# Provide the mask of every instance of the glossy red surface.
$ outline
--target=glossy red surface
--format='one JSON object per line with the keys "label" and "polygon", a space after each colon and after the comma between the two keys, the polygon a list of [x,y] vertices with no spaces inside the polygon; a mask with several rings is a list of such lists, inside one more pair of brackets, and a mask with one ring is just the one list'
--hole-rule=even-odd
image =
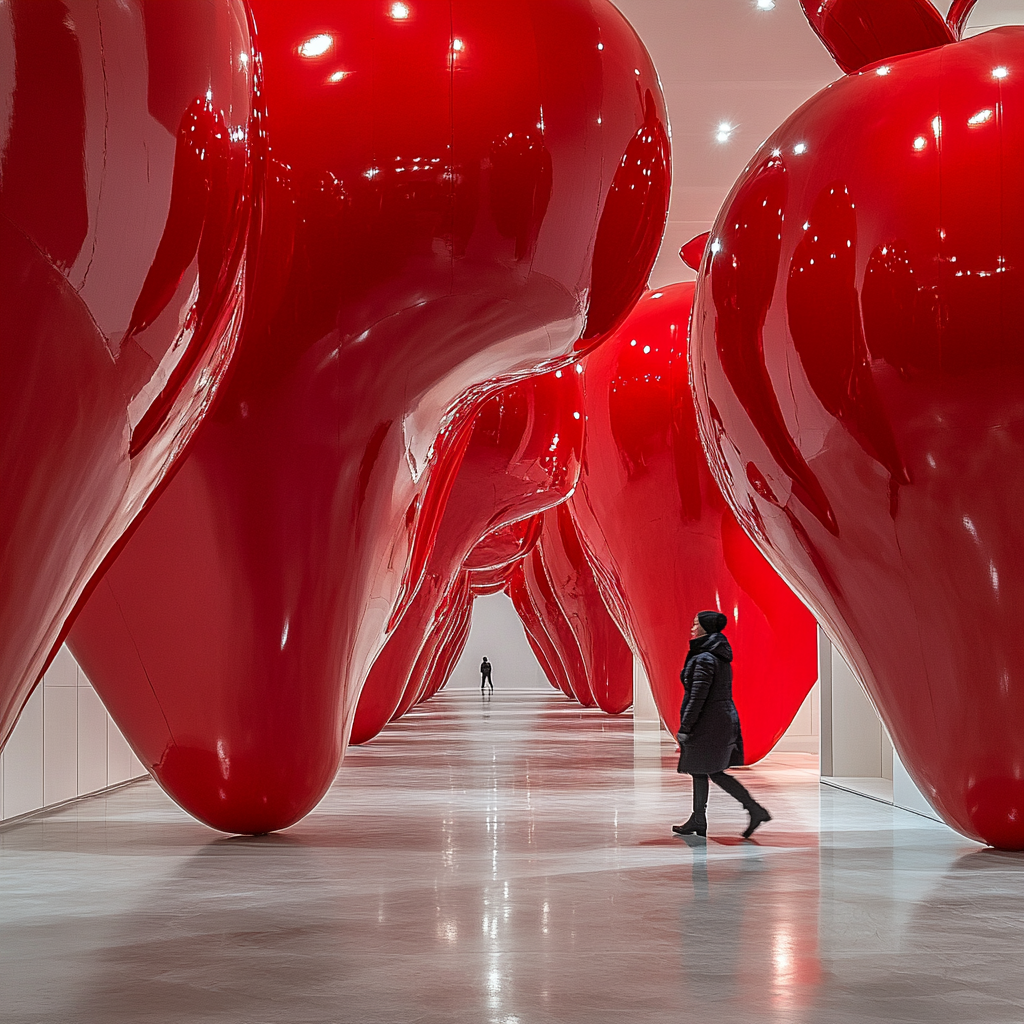
{"label": "glossy red surface", "polygon": [[467,633],[472,609],[472,599],[467,576],[460,574],[456,583],[445,596],[438,618],[437,626],[427,635],[409,672],[406,686],[393,717],[394,721],[403,716],[426,697],[433,681],[442,670],[442,666],[454,640],[464,622]]}
{"label": "glossy red surface", "polygon": [[587,444],[581,482],[571,501],[571,511],[611,612],[643,661],[662,717],[673,733],[678,727],[682,691],[679,676],[688,647],[690,625],[697,610],[719,608],[730,617],[727,632],[735,652],[734,694],[742,725],[748,763],[764,757],[785,731],[817,677],[815,620],[737,526],[708,468],[700,441],[687,377],[686,336],[694,285],[676,284],[645,295],[621,329],[586,360]]}
{"label": "glossy red surface", "polygon": [[436,656],[428,670],[417,704],[420,704],[434,696],[449,680],[466,646],[470,632],[472,620],[473,596],[468,590],[464,599],[455,614]]}
{"label": "glossy red surface", "polygon": [[571,699],[575,698],[567,673],[555,647],[551,641],[537,612],[525,575],[527,559],[523,559],[515,564],[506,586],[506,591],[523,625],[526,638],[544,673],[550,684]]}
{"label": "glossy red surface", "polygon": [[251,152],[254,78],[245,7],[234,0],[174,3],[103,0],[70,16],[64,5],[46,0],[13,0],[0,11],[0,51],[12,60],[4,68],[6,109],[0,129],[0,473],[0,748],[51,656],[86,584],[181,454],[224,377],[237,337],[246,253],[258,208]]}
{"label": "glossy red surface", "polygon": [[400,11],[378,0],[251,1],[264,73],[262,133],[269,154],[265,222],[238,361],[222,398],[181,469],[97,589],[71,636],[74,650],[136,752],[171,796],[198,818],[225,831],[263,832],[295,822],[317,802],[338,770],[363,678],[422,577],[474,408],[489,392],[519,376],[562,363],[625,313],[647,277],[666,215],[669,168],[664,108],[655,71],[633,30],[607,0],[482,4],[469,0],[409,4]]}
{"label": "glossy red surface", "polygon": [[608,612],[566,503],[546,512],[538,549],[556,600],[567,620],[578,645],[590,694],[598,707],[610,714],[620,714],[633,703],[633,655],[623,636]]}
{"label": "glossy red surface", "polygon": [[556,670],[568,695],[590,708],[597,705],[590,687],[587,668],[581,648],[573,627],[559,602],[539,544],[523,562],[523,580],[533,613],[518,612],[528,633],[537,628],[539,635],[533,636],[549,654],[548,660],[561,666]]}
{"label": "glossy red surface", "polygon": [[[449,594],[464,566],[490,568],[495,557],[506,560],[520,556],[524,541],[512,534],[510,551],[489,550],[488,534],[542,511],[567,497],[578,480],[583,441],[581,376],[570,366],[506,388],[485,403],[477,416],[436,533],[426,570],[416,593],[367,674],[353,721],[351,742],[360,744],[376,736],[401,708],[415,704],[415,693],[403,700],[422,650],[429,646],[428,662],[445,638],[452,613]],[[422,687],[424,669],[413,688]]]}
{"label": "glossy red surface", "polygon": [[841,68],[849,74],[877,61],[953,42],[956,37],[930,0],[800,0],[809,21]]}
{"label": "glossy red surface", "polygon": [[955,44],[898,59],[841,80],[806,103],[763,145],[737,183],[715,226],[699,280],[692,331],[692,372],[701,429],[715,475],[745,530],[800,592],[866,685],[909,772],[947,822],[972,837],[1007,848],[1024,848],[1024,528],[1019,510],[1024,500],[1024,104],[1024,29],[1004,27]]}

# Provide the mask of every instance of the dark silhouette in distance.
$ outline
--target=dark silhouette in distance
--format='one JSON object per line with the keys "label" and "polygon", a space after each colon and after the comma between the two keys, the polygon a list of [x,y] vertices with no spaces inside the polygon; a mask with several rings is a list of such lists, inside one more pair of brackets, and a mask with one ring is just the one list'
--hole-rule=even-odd
{"label": "dark silhouette in distance", "polygon": [[485,655],[480,665],[481,679],[481,692],[484,693],[486,687],[490,687],[489,693],[493,693],[492,670],[492,666]]}
{"label": "dark silhouette in distance", "polygon": [[727,616],[718,611],[700,611],[693,620],[689,649],[680,678],[684,687],[679,733],[680,757],[677,772],[691,774],[693,781],[693,813],[686,823],[671,826],[675,834],[707,836],[706,812],[709,790],[709,779],[740,802],[748,812],[750,821],[742,836],[749,838],[760,825],[772,819],[770,813],[758,803],[738,780],[725,772],[726,767],[744,764],[743,741],[739,718],[732,696],[732,648],[723,632],[728,622]]}

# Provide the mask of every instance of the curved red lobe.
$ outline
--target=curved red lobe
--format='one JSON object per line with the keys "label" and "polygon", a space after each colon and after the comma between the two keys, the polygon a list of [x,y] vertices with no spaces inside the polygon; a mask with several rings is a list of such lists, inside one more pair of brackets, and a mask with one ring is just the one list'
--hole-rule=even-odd
{"label": "curved red lobe", "polygon": [[557,597],[551,571],[546,562],[539,542],[537,548],[523,561],[525,586],[533,609],[532,618],[542,632],[545,647],[553,652],[553,658],[561,664],[561,674],[568,687],[570,695],[586,707],[596,706],[580,642]]}
{"label": "curved red lobe", "polygon": [[579,646],[588,688],[597,706],[611,714],[620,714],[633,703],[633,667],[632,654],[624,638],[608,612],[567,506],[563,504],[545,513],[543,530],[538,546],[557,601]]}
{"label": "curved red lobe", "polygon": [[[251,54],[251,37],[242,0],[191,0],[165,5],[109,0],[70,9],[58,0],[15,0],[4,7],[5,52],[12,52],[9,132],[6,125],[0,192],[0,668],[0,747],[6,741],[26,700],[58,646],[87,587],[180,459],[228,372],[243,314],[242,286],[259,222],[261,198],[255,131],[256,71],[238,57]],[[166,59],[168,36],[148,31],[157,6],[170,36],[197,31],[193,45]]]}
{"label": "curved red lobe", "polygon": [[661,716],[670,730],[677,730],[682,693],[679,675],[687,651],[690,623],[698,610],[718,608],[728,615],[727,633],[734,649],[734,693],[743,729],[747,759],[752,762],[766,755],[785,731],[817,678],[816,629],[813,618],[738,527],[710,471],[700,442],[687,370],[686,337],[694,285],[678,284],[647,293],[620,330],[586,360],[585,385],[588,434],[582,478],[569,506],[605,602],[644,664]]}
{"label": "curved red lobe", "polygon": [[564,665],[539,616],[525,576],[526,558],[515,565],[507,585],[506,591],[523,625],[528,642],[552,687],[562,691],[568,698],[576,700]]}
{"label": "curved red lobe", "polygon": [[694,270],[699,270],[701,262],[710,240],[710,232],[705,232],[696,236],[682,246],[679,255],[685,265]]}
{"label": "curved red lobe", "polygon": [[[586,327],[597,238],[618,163],[650,117],[635,82],[663,109],[654,69],[627,23],[607,0],[489,5],[470,0],[416,5],[410,18],[395,18],[379,0],[320,0],[299,4],[251,0],[263,72],[261,136],[266,152],[266,202],[258,259],[249,284],[250,306],[234,372],[192,452],[108,573],[75,630],[74,642],[97,688],[139,756],[176,800],[205,822],[227,831],[260,832],[287,826],[314,806],[337,773],[364,680],[387,635],[409,610],[426,573],[476,408],[502,385],[567,362]],[[653,253],[624,268],[631,289],[647,278]],[[638,218],[664,219],[664,197],[650,193],[662,208],[635,207]]]}
{"label": "curved red lobe", "polygon": [[[518,522],[565,498],[577,482],[583,441],[581,376],[571,367],[507,387],[485,403],[478,412],[437,529],[425,573],[416,592],[371,667],[359,699],[353,723],[351,743],[363,743],[379,733],[389,721],[416,703],[416,691],[426,670],[422,668],[415,685],[410,682],[424,649],[429,647],[428,662],[452,619],[451,592],[464,566],[488,568],[487,550],[476,550],[490,536],[492,545],[501,543],[501,529],[512,530]],[[509,554],[513,559],[522,555],[527,538],[523,536]],[[495,551],[491,554],[504,558],[505,552]]]}
{"label": "curved red lobe", "polygon": [[946,23],[930,0],[801,0],[806,15],[812,26],[843,71],[849,74],[876,62],[953,42],[960,37]]}
{"label": "curved red lobe", "polygon": [[[1016,511],[1024,496],[1024,437],[1024,194],[1024,79],[1024,29],[1010,26],[907,57],[837,82],[804,105],[769,138],[751,167],[784,153],[789,181],[780,230],[770,246],[751,234],[706,262],[698,284],[691,333],[691,370],[701,432],[716,476],[739,522],[810,607],[864,683],[910,775],[946,821],[969,837],[1012,850],[1024,847],[1024,653],[1018,638],[1024,606],[1024,528]],[[744,401],[748,389],[763,386],[763,370],[725,364],[735,339],[725,336],[719,310],[737,297],[730,260],[756,262],[767,255],[777,267],[767,298],[761,350],[782,414]],[[810,465],[835,520],[830,530],[790,485],[792,448]],[[745,194],[754,173],[740,178],[712,233],[737,220],[736,200]],[[765,442],[784,423],[789,446]]]}

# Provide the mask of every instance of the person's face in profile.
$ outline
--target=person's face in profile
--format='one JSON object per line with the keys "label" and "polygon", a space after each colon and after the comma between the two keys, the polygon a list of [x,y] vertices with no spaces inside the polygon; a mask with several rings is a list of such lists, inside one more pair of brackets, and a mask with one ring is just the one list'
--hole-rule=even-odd
{"label": "person's face in profile", "polygon": [[692,623],[690,636],[691,640],[696,639],[701,636],[706,635],[705,631],[700,624],[697,615],[695,615]]}

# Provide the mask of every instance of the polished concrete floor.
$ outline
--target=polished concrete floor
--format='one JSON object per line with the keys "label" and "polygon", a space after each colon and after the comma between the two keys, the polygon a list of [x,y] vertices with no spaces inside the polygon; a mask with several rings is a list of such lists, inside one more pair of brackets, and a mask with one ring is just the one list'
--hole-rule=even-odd
{"label": "polished concrete floor", "polygon": [[0,831],[0,1022],[292,1022],[515,1024],[634,1022],[1024,1022],[1024,859],[979,848],[928,819],[819,784],[808,755],[776,755],[741,777],[777,816],[751,843],[739,840],[743,811],[713,786],[709,840],[675,838],[668,828],[687,814],[688,783],[673,773],[672,743],[623,719],[581,710],[553,694],[500,692],[487,704],[473,691],[444,692],[368,747],[352,751],[333,790],[314,814],[286,833],[260,839],[224,838],[189,820],[149,780]]}

